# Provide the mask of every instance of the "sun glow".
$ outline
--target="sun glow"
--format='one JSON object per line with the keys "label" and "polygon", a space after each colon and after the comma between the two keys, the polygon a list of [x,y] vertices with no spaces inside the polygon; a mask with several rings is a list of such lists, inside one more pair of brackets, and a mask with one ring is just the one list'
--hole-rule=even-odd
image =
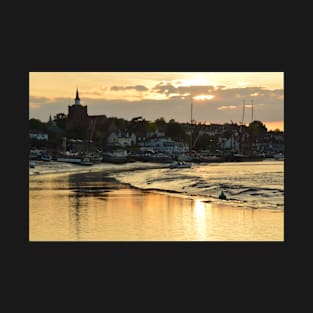
{"label": "sun glow", "polygon": [[193,99],[202,101],[206,100],[210,100],[214,98],[216,96],[210,95],[197,95],[199,96],[194,96]]}
{"label": "sun glow", "polygon": [[199,121],[211,123],[225,123],[236,116],[241,119],[242,111],[242,100],[246,99],[245,107],[250,119],[251,107],[250,99],[254,98],[254,118],[265,123],[268,129],[283,129],[284,125],[283,119],[284,115],[284,72],[278,72],[29,72],[29,117],[47,121],[50,117],[62,112],[66,114],[68,110],[68,106],[74,103],[75,92],[78,87],[82,105],[88,105],[89,113],[93,115],[102,114],[124,118],[128,120],[138,115],[142,115],[145,119],[154,120],[162,116],[167,120],[174,119],[181,122],[185,121],[189,109],[188,105],[184,107],[182,103],[188,103],[193,102],[196,106],[194,111]]}
{"label": "sun glow", "polygon": [[181,82],[183,86],[204,86],[208,85],[208,80],[201,76],[197,76],[197,77],[189,79],[182,79]]}
{"label": "sun glow", "polygon": [[267,128],[269,130],[273,130],[278,129],[282,131],[284,131],[284,121],[268,121],[270,122],[264,121],[266,122],[263,122]]}

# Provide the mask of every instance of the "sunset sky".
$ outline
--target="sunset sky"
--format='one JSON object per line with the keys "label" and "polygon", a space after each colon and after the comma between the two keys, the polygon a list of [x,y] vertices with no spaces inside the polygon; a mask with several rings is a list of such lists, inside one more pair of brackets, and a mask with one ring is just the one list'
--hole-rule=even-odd
{"label": "sunset sky", "polygon": [[134,117],[139,116],[151,121],[163,116],[168,121],[172,118],[180,122],[190,122],[191,96],[193,104],[193,119],[198,122],[215,123],[241,123],[243,113],[243,101],[245,101],[245,111],[244,124],[250,123],[252,118],[251,102],[253,99],[253,120],[260,120],[270,129],[284,129],[284,72],[278,72],[141,72],[30,72],[29,77],[29,117],[39,119],[44,122],[48,121],[50,113],[52,117],[58,113],[68,113],[68,106],[74,103],[76,88],[78,88],[82,105],[88,105],[88,115],[104,114],[108,117],[121,117],[129,120]]}

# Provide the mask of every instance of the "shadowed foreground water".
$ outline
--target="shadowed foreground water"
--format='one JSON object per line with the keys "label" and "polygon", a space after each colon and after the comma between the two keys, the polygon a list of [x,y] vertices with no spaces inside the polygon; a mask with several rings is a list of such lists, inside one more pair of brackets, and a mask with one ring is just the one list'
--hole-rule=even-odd
{"label": "shadowed foreground water", "polygon": [[124,184],[120,184],[106,178],[103,173],[87,173],[83,174],[67,174],[31,176],[29,182],[29,237],[30,241],[178,241],[284,241],[284,213],[280,210],[259,210],[217,205],[213,202],[208,203],[182,196],[175,196],[164,193],[149,192],[130,188]]}

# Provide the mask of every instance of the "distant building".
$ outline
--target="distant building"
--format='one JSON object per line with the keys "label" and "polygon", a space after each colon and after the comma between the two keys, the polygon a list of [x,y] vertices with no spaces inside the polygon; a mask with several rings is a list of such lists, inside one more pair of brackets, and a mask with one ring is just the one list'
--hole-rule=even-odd
{"label": "distant building", "polygon": [[123,133],[120,131],[116,132],[113,132],[109,135],[107,140],[108,144],[119,144],[119,145],[124,147],[134,145],[136,142],[136,138],[135,134],[131,133],[131,134],[127,132]]}
{"label": "distant building", "polygon": [[53,133],[54,133],[58,136],[60,137],[64,136],[65,132],[64,130],[59,127],[58,126],[55,120],[52,120],[51,114],[50,114],[48,123],[47,124],[48,130]]}
{"label": "distant building", "polygon": [[30,140],[31,139],[44,140],[48,140],[48,134],[40,133],[29,133]]}
{"label": "distant building", "polygon": [[219,142],[221,148],[224,149],[236,151],[238,151],[240,150],[240,146],[239,139],[236,137],[233,136],[229,138],[224,138],[222,137],[218,138],[218,142]]}
{"label": "distant building", "polygon": [[76,96],[74,100],[76,102],[72,105],[68,106],[68,111],[67,130],[78,129],[89,129],[89,133],[92,134],[96,126],[100,126],[105,124],[107,120],[107,119],[106,115],[97,115],[93,116],[89,115],[88,116],[87,105],[83,105],[80,103],[80,99],[78,89],[76,91]]}
{"label": "distant building", "polygon": [[164,137],[165,135],[165,131],[161,130],[157,128],[155,128],[157,129],[153,131],[149,131],[147,134],[147,138],[155,138]]}
{"label": "distant building", "polygon": [[183,142],[176,142],[169,138],[159,138],[155,139],[151,139],[150,141],[145,142],[145,147],[150,147],[153,151],[158,152],[166,153],[168,154],[185,153],[189,151],[189,145]]}

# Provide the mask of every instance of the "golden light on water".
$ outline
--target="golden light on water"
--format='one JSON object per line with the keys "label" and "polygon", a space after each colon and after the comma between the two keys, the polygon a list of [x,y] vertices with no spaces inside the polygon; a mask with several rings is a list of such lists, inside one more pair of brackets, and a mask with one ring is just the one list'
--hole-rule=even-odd
{"label": "golden light on water", "polygon": [[195,215],[198,220],[205,218],[205,203],[197,199],[198,200],[195,200],[194,208],[195,212]]}
{"label": "golden light on water", "polygon": [[205,240],[206,238],[206,204],[203,202],[197,199],[196,199],[194,203],[194,218],[195,216],[194,225],[195,231],[200,240]]}
{"label": "golden light on water", "polygon": [[[165,193],[143,191],[122,185],[117,185],[103,180],[102,172],[85,174],[61,174],[39,175],[30,176],[29,193],[29,241],[63,241],[162,241],[166,240],[173,241],[248,241],[284,241],[284,210],[256,210],[244,207],[238,207],[231,204],[213,202],[203,202],[200,198],[196,199]],[[225,168],[229,172],[236,165],[219,165],[219,173],[224,175]],[[272,162],[273,169],[266,166],[267,171],[272,172],[277,169],[276,162]],[[256,167],[253,172],[258,172]]]}

